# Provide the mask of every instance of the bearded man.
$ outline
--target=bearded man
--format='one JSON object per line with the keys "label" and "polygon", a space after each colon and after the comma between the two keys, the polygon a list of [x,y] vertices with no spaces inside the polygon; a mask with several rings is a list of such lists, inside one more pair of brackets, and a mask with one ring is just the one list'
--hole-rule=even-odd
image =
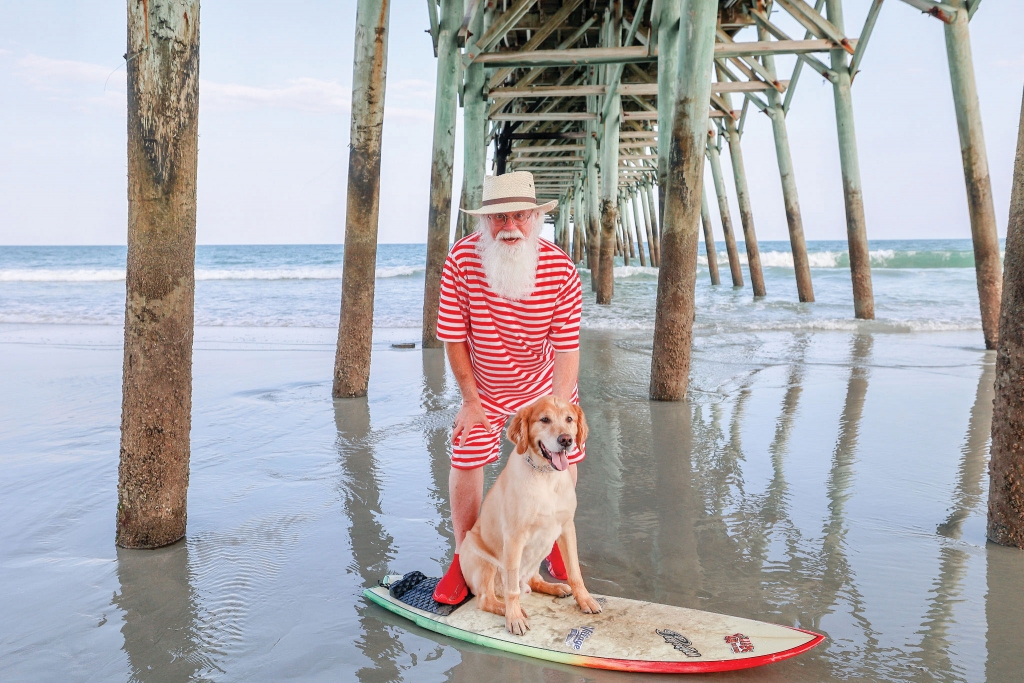
{"label": "bearded man", "polygon": [[[465,212],[481,218],[476,232],[456,242],[449,253],[442,274],[437,337],[444,342],[448,359],[461,391],[462,403],[453,428],[449,487],[456,548],[452,564],[434,591],[435,601],[458,605],[469,592],[461,571],[458,553],[464,537],[477,521],[483,497],[483,466],[498,461],[504,424],[517,410],[550,393],[578,405],[579,331],[582,303],[581,281],[572,259],[555,245],[539,237],[544,215],[558,204],[554,201],[538,206],[531,172],[516,172],[484,178],[482,207]],[[586,455],[580,447],[571,453],[552,455],[552,466],[560,470],[569,469],[575,484],[576,466]],[[556,544],[547,560],[548,570],[557,579],[565,581],[566,572]]]}

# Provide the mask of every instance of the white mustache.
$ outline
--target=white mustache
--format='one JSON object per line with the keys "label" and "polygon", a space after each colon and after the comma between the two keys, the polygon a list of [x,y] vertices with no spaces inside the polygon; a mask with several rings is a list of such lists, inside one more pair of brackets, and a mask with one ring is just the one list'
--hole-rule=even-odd
{"label": "white mustache", "polygon": [[497,234],[496,238],[497,240],[514,239],[524,239],[524,236],[521,231],[517,230],[511,230],[503,229]]}

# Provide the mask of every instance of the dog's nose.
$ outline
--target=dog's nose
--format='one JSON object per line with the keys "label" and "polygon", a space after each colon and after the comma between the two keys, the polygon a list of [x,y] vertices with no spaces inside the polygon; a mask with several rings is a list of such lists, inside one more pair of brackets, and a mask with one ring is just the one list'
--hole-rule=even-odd
{"label": "dog's nose", "polygon": [[562,434],[557,438],[558,443],[565,449],[569,448],[573,444],[573,439],[570,435],[566,434]]}

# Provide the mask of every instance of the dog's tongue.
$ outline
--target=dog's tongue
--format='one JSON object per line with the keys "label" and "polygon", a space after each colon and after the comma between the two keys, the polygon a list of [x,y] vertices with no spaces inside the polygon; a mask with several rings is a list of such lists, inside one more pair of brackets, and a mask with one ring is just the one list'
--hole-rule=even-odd
{"label": "dog's tongue", "polygon": [[569,465],[568,457],[565,451],[551,453],[551,461],[554,468],[559,471],[565,471]]}

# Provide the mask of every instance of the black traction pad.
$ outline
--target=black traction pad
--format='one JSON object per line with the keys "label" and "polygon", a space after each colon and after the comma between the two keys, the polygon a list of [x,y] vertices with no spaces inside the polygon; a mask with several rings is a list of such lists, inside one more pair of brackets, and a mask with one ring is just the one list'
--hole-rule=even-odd
{"label": "black traction pad", "polygon": [[404,575],[402,579],[393,583],[388,586],[390,595],[404,603],[421,610],[441,616],[448,616],[456,609],[466,603],[472,597],[468,597],[457,605],[451,605],[437,602],[433,598],[434,590],[441,578],[427,577],[420,572],[414,571]]}

